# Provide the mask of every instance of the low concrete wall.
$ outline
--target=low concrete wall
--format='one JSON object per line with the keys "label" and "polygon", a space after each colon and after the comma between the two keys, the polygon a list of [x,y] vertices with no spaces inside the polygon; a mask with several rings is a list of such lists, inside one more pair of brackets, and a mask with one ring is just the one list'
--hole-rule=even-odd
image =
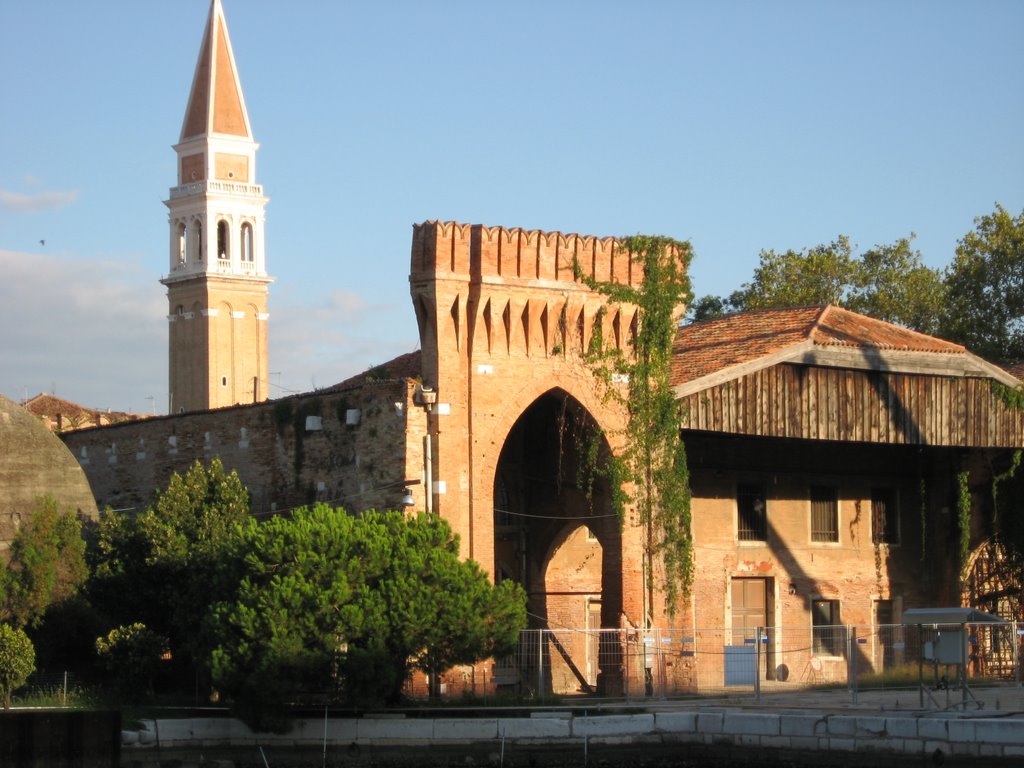
{"label": "low concrete wall", "polygon": [[159,745],[164,748],[283,747],[306,749],[317,746],[344,747],[351,751],[379,747],[415,748],[415,754],[426,755],[433,748],[445,748],[460,744],[494,752],[518,746],[617,745],[684,745],[827,754],[840,760],[849,753],[925,757],[935,764],[970,764],[977,760],[1021,764],[1024,760],[1024,720],[1020,717],[955,717],[939,715],[863,715],[754,712],[724,708],[633,714],[578,716],[545,713],[527,718],[409,718],[390,716],[326,720],[310,720],[298,722],[287,734],[256,734],[234,719],[192,719],[144,721],[144,730],[123,732],[126,758]]}

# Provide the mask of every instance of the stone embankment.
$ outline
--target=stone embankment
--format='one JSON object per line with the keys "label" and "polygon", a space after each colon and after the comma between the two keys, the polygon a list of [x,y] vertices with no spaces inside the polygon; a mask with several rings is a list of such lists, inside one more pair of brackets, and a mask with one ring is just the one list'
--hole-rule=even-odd
{"label": "stone embankment", "polygon": [[216,757],[225,765],[299,765],[290,758],[316,753],[316,764],[471,765],[531,766],[540,765],[767,765],[905,765],[909,757],[915,765],[1024,765],[1024,720],[1020,713],[978,712],[970,716],[935,713],[826,714],[803,711],[753,711],[725,707],[623,714],[582,715],[549,711],[526,717],[424,718],[381,715],[347,719],[336,718],[299,720],[287,734],[256,734],[238,720],[221,718],[143,720],[143,729],[123,732],[122,766],[155,764],[156,754],[175,755],[179,765],[210,763]]}

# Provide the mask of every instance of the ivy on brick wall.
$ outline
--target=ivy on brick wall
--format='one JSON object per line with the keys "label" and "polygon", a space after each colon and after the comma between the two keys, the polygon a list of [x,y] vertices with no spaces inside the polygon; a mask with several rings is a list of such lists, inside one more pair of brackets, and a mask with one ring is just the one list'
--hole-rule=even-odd
{"label": "ivy on brick wall", "polygon": [[957,515],[959,538],[959,553],[961,574],[964,576],[970,554],[970,528],[971,506],[971,495],[968,481],[969,475],[968,471],[962,471],[957,474]]}
{"label": "ivy on brick wall", "polygon": [[[597,379],[604,384],[606,396],[620,402],[627,411],[628,419],[621,451],[613,461],[612,477],[617,481],[619,498],[624,500],[626,487],[633,491],[628,498],[636,514],[636,523],[643,528],[646,561],[645,584],[650,606],[656,586],[662,589],[669,614],[673,616],[682,598],[689,593],[693,577],[693,547],[691,525],[691,496],[685,446],[680,438],[681,408],[671,385],[672,347],[678,325],[679,309],[693,296],[687,270],[691,257],[690,244],[665,237],[637,235],[621,242],[644,277],[638,286],[608,281],[597,281],[585,275],[578,263],[574,264],[575,277],[616,304],[632,304],[639,310],[628,350],[603,345],[598,321],[586,359]],[[660,564],[660,580],[655,574]]]}

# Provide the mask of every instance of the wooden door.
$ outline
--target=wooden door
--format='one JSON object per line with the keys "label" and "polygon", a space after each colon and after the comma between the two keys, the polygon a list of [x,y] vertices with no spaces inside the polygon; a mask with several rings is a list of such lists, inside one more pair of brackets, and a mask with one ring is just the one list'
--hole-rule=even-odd
{"label": "wooden door", "polygon": [[756,632],[758,627],[767,627],[767,593],[766,578],[733,578],[732,583],[732,645],[741,645],[757,638]]}

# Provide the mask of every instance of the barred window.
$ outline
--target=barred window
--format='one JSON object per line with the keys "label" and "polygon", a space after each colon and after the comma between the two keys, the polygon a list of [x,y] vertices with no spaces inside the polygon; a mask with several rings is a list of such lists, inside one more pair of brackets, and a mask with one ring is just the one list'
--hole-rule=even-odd
{"label": "barred window", "polygon": [[843,646],[844,628],[840,625],[839,610],[839,602],[834,600],[817,599],[812,601],[811,611],[813,651],[815,655],[843,656]]}
{"label": "barred window", "polygon": [[737,520],[738,540],[743,541],[767,541],[767,511],[765,494],[762,486],[754,484],[740,484],[737,488]]}
{"label": "barred window", "polygon": [[896,489],[890,488],[873,488],[871,500],[872,522],[872,543],[899,544],[899,519]]}
{"label": "barred window", "polygon": [[811,542],[839,542],[838,514],[838,504],[836,488],[819,486],[810,488],[811,516]]}

